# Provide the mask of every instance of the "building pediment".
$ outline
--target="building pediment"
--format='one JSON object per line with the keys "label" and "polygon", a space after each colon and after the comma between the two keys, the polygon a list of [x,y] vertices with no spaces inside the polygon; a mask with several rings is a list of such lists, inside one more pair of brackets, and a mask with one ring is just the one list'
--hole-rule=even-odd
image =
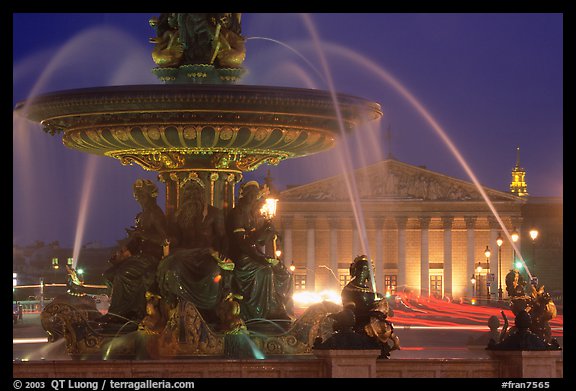
{"label": "building pediment", "polygon": [[[414,200],[437,201],[472,201],[481,200],[482,196],[473,183],[454,178],[419,167],[400,162],[396,160],[388,159],[366,167],[355,170],[347,177],[350,181],[354,180],[360,199],[369,200]],[[345,201],[350,199],[345,175],[340,175],[300,186],[294,187],[281,192],[282,199],[288,201]],[[492,201],[517,201],[521,199],[511,194],[487,188],[483,189]]]}

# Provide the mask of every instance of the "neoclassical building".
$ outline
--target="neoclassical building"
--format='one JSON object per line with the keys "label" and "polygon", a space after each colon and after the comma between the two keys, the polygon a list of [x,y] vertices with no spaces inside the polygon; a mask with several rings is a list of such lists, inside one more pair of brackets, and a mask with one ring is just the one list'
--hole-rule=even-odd
{"label": "neoclassical building", "polygon": [[[500,221],[509,232],[522,229],[521,210],[527,198],[488,188],[482,188],[500,218],[497,218],[474,184],[392,159],[387,159],[370,166],[359,169],[349,176],[337,176],[281,191],[279,198],[277,223],[281,236],[279,246],[287,263],[294,262],[295,290],[320,290],[338,288],[347,282],[349,265],[355,256],[366,253],[373,260],[378,291],[391,293],[409,291],[417,295],[458,298],[478,296],[485,297],[490,293],[492,299],[497,299],[500,280],[506,298],[504,277],[513,266],[513,247],[501,228]],[[501,272],[499,266],[497,239],[500,233],[505,240],[501,248]],[[355,189],[356,197],[350,197],[348,189]],[[487,246],[491,252],[489,258],[484,254]]]}

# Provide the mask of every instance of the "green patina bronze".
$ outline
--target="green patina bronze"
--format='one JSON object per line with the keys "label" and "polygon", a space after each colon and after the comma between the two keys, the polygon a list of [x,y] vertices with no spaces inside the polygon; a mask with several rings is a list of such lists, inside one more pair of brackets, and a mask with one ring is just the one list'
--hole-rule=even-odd
{"label": "green patina bronze", "polygon": [[245,72],[241,66],[245,58],[245,40],[241,33],[241,13],[163,13],[158,17],[150,18],[150,24],[156,31],[157,36],[149,40],[155,45],[152,55],[153,60],[158,66],[152,72],[161,80],[170,84],[192,83],[197,84],[229,84],[238,82]]}

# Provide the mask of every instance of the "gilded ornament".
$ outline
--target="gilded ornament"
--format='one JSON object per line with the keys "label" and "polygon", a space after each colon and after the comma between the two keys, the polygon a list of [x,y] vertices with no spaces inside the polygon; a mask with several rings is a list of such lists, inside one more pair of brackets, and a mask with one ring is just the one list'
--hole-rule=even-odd
{"label": "gilded ornament", "polygon": [[263,128],[258,128],[255,134],[254,139],[257,141],[261,141],[265,139],[268,135],[269,133],[269,129]]}
{"label": "gilded ornament", "polygon": [[299,132],[295,130],[291,130],[286,132],[284,137],[284,141],[289,143],[296,139],[299,134]]}
{"label": "gilded ornament", "polygon": [[307,143],[312,144],[316,143],[320,138],[321,136],[321,134],[317,132],[308,132],[307,137]]}
{"label": "gilded ornament", "polygon": [[183,135],[185,139],[191,140],[196,138],[197,134],[196,129],[193,127],[185,127],[183,130]]}
{"label": "gilded ornament", "polygon": [[148,127],[146,132],[149,137],[153,140],[155,140],[155,141],[160,139],[161,135],[158,127]]}
{"label": "gilded ornament", "polygon": [[220,138],[223,140],[230,140],[232,137],[234,133],[234,131],[229,127],[223,127],[220,132]]}
{"label": "gilded ornament", "polygon": [[87,130],[86,133],[89,138],[93,141],[95,142],[99,142],[100,141],[100,137],[96,131],[92,130]]}
{"label": "gilded ornament", "polygon": [[122,128],[112,128],[111,131],[115,138],[119,139],[121,141],[127,141],[129,140],[129,136],[127,131],[126,128]]}
{"label": "gilded ornament", "polygon": [[219,174],[216,172],[214,172],[210,174],[210,180],[213,182],[217,181],[219,178]]}

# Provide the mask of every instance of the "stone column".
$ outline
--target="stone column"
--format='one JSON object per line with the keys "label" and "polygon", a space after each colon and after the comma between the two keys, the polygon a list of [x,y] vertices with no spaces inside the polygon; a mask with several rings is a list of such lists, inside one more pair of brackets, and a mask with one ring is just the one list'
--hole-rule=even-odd
{"label": "stone column", "polygon": [[489,241],[488,245],[491,253],[489,260],[489,273],[494,274],[495,278],[494,281],[490,281],[490,298],[494,297],[498,298],[498,247],[496,241],[498,233],[501,228],[497,220],[493,217],[489,217],[488,221],[489,221],[490,232],[489,237]]}
{"label": "stone column", "polygon": [[427,298],[430,294],[430,288],[429,265],[429,226],[431,218],[427,216],[423,216],[419,218],[421,233],[421,257],[420,270],[421,274],[420,291],[420,295]]}
{"label": "stone column", "polygon": [[375,247],[375,276],[377,291],[384,293],[384,267],[383,244],[383,230],[385,219],[384,217],[374,217],[374,222],[376,230]]}
{"label": "stone column", "polygon": [[306,289],[312,292],[315,288],[315,270],[316,266],[315,251],[315,216],[306,216],[307,230],[307,246],[306,269],[307,267],[306,276]]}
{"label": "stone column", "polygon": [[442,219],[444,234],[444,263],[443,267],[444,281],[444,296],[452,298],[453,289],[452,266],[452,232],[453,216],[444,216]]}
{"label": "stone column", "polygon": [[358,255],[362,255],[359,252],[359,233],[357,228],[355,224],[355,220],[353,218],[352,220],[352,254],[351,259],[355,259]]}
{"label": "stone column", "polygon": [[470,281],[471,277],[475,274],[475,260],[474,256],[475,242],[475,225],[477,217],[475,216],[464,216],[467,232],[467,246],[466,269],[466,277],[467,285],[469,288],[469,297],[474,297],[474,287]]}
{"label": "stone column", "polygon": [[[516,259],[512,261],[512,263],[508,270],[514,267],[514,261],[516,260],[520,260],[521,243],[522,239],[522,218],[518,217],[516,218],[512,218],[511,222],[512,222],[513,227],[511,231],[510,229],[510,235],[515,227],[519,235],[518,240],[515,244],[518,250],[515,255]],[[505,264],[503,261],[503,265]],[[514,249],[513,252],[514,254]],[[504,270],[504,265],[503,268]]]}
{"label": "stone column", "polygon": [[[338,234],[339,222],[337,218],[329,218],[329,225],[330,229],[329,238],[329,266],[336,276],[338,276]],[[341,289],[339,281],[335,281],[331,275],[329,285],[334,286],[335,289]]]}
{"label": "stone column", "polygon": [[397,227],[397,237],[398,259],[398,288],[400,292],[405,288],[407,288],[406,261],[406,234],[407,216],[398,216],[395,218]]}
{"label": "stone column", "polygon": [[283,229],[282,238],[282,248],[283,254],[281,257],[284,261],[288,268],[293,262],[293,247],[292,234],[293,216],[282,216],[282,225]]}

